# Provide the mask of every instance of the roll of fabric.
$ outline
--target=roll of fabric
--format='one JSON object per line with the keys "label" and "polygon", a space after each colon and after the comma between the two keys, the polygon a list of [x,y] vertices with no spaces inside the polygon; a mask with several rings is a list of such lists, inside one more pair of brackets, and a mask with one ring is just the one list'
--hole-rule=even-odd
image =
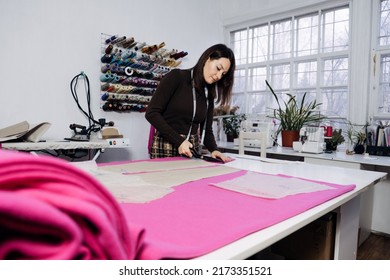
{"label": "roll of fabric", "polygon": [[134,227],[130,230],[127,226],[123,213],[117,202],[107,190],[93,177],[63,160],[46,156],[35,156],[24,153],[0,150],[0,259],[135,259],[143,237],[143,230]]}

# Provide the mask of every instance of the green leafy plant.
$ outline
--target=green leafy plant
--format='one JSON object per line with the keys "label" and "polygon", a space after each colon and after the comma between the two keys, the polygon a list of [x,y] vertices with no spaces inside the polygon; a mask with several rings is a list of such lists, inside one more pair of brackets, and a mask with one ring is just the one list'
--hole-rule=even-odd
{"label": "green leafy plant", "polygon": [[342,134],[342,129],[333,129],[332,136],[330,140],[330,142],[334,143],[335,145],[339,145],[343,143],[345,140],[344,136]]}
{"label": "green leafy plant", "polygon": [[301,101],[302,102],[298,102],[296,96],[287,93],[288,101],[283,101],[284,106],[282,107],[278,97],[269,83],[265,81],[267,86],[270,90],[274,97],[279,107],[273,110],[271,117],[280,121],[280,126],[277,132],[278,133],[282,130],[291,130],[298,131],[306,124],[310,123],[319,122],[326,118],[326,117],[318,112],[321,103],[317,103],[316,100],[309,102],[305,103],[306,97],[306,92],[305,92]]}
{"label": "green leafy plant", "polygon": [[326,150],[331,151],[335,151],[337,150],[337,146],[345,142],[345,139],[342,133],[342,129],[333,129],[332,133],[332,137],[329,139],[325,139],[326,146]]}
{"label": "green leafy plant", "polygon": [[361,125],[357,125],[350,123],[349,124],[347,132],[347,137],[351,144],[355,144],[360,145],[364,144],[365,140],[366,140],[366,134],[365,132],[368,125],[369,124]]}
{"label": "green leafy plant", "polygon": [[246,120],[246,115],[244,114],[236,114],[238,115],[234,115],[224,118],[223,119],[223,128],[226,135],[231,135],[229,136],[237,137],[239,133],[240,129],[240,125],[242,121]]}

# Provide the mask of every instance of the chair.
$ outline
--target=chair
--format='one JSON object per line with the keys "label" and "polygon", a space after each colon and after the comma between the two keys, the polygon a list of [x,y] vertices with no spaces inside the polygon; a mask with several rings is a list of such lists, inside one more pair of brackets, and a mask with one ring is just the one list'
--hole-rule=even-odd
{"label": "chair", "polygon": [[240,131],[239,138],[239,154],[244,154],[244,141],[247,140],[259,140],[260,142],[260,156],[262,157],[266,157],[267,139],[267,133],[265,132],[254,132]]}

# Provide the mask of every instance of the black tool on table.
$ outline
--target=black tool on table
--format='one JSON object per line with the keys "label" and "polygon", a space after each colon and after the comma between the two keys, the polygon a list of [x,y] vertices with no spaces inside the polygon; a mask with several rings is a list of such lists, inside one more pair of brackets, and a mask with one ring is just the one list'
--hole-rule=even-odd
{"label": "black tool on table", "polygon": [[202,159],[206,161],[220,163],[224,164],[222,163],[224,163],[221,159],[217,158],[214,158],[210,156],[203,155],[202,156],[199,152],[192,148],[190,148],[191,153],[192,153],[194,158]]}

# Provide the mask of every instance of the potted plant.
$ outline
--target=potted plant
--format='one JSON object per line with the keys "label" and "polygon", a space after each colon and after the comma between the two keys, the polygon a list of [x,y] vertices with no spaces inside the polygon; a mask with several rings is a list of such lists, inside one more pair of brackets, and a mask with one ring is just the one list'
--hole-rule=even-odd
{"label": "potted plant", "polygon": [[[366,135],[365,131],[368,125],[368,124],[363,125],[359,125],[349,124],[347,135],[349,141],[352,146],[353,144],[353,149],[354,153],[359,154],[363,154],[365,150],[364,144],[366,139]],[[354,127],[360,127],[360,130],[358,130]]]}
{"label": "potted plant", "polygon": [[223,128],[225,133],[227,137],[227,141],[229,142],[233,142],[235,137],[236,138],[237,138],[239,134],[241,122],[245,120],[246,118],[245,114],[234,114],[236,115],[232,115],[225,118],[223,118]]}
{"label": "potted plant", "polygon": [[331,138],[329,139],[325,139],[326,146],[326,150],[329,151],[335,151],[337,150],[337,146],[343,143],[345,140],[344,136],[342,134],[342,129],[333,129]]}
{"label": "potted plant", "polygon": [[283,108],[281,104],[278,97],[266,79],[266,85],[270,90],[274,97],[279,107],[273,110],[271,117],[277,120],[279,120],[280,124],[277,130],[276,135],[278,135],[281,131],[282,135],[282,146],[292,147],[292,141],[299,141],[299,132],[301,128],[305,125],[309,123],[313,123],[322,121],[325,117],[325,116],[319,113],[318,110],[321,104],[316,102],[316,100],[309,102],[305,102],[306,98],[306,91],[304,94],[300,103],[297,101],[297,97],[291,94],[287,94],[289,100],[283,101],[284,105]]}

